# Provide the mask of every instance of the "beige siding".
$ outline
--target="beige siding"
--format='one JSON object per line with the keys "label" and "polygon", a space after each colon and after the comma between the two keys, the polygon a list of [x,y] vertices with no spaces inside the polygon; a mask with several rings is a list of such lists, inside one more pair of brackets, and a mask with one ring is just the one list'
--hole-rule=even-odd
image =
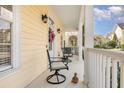
{"label": "beige siding", "polygon": [[116,34],[118,39],[121,40],[122,34],[122,30],[118,25],[115,31]]}
{"label": "beige siding", "polygon": [[122,30],[122,35],[121,44],[124,44],[124,30]]}
{"label": "beige siding", "polygon": [[[20,11],[21,17],[21,66],[18,71],[9,76],[5,78],[0,80],[0,87],[24,87],[28,84],[35,78],[40,74],[46,70],[47,68],[47,61],[46,46],[48,42],[48,25],[43,23],[42,24],[41,15],[49,12],[48,11],[49,9],[50,13],[50,17],[51,15],[54,19],[56,24],[60,26],[60,24],[51,9],[46,6],[21,6],[21,13]],[[60,37],[56,36],[56,42],[60,42],[60,41],[58,38]],[[60,46],[59,43],[55,43],[58,44],[55,46]],[[56,51],[60,51],[60,49]]]}
{"label": "beige siding", "polygon": [[121,44],[123,44],[124,42],[124,30],[122,30],[118,25],[115,31],[116,34]]}

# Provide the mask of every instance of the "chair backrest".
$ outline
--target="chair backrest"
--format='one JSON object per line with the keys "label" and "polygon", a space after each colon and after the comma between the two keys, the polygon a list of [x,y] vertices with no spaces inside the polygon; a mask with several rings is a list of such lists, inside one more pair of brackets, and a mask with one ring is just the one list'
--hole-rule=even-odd
{"label": "chair backrest", "polygon": [[50,55],[48,49],[47,50],[47,53],[49,64],[51,70],[51,62]]}
{"label": "chair backrest", "polygon": [[63,51],[64,54],[72,54],[72,50],[71,47],[65,47]]}

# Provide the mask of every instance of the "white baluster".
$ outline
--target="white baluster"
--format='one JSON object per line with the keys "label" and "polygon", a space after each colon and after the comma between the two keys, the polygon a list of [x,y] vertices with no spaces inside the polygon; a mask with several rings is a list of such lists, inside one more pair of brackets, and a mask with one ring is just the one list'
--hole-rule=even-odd
{"label": "white baluster", "polygon": [[121,66],[120,75],[120,87],[123,88],[124,88],[124,60],[122,63],[121,61],[121,65],[120,68]]}
{"label": "white baluster", "polygon": [[89,87],[92,87],[91,81],[92,83],[91,78],[91,72],[92,74],[91,69],[91,63],[92,59],[91,52],[89,52],[89,76],[88,74],[89,78]]}
{"label": "white baluster", "polygon": [[84,51],[84,82],[88,87],[89,83],[89,75],[88,77],[89,73],[89,66],[88,68],[89,64],[89,53],[88,49],[85,48]]}
{"label": "white baluster", "polygon": [[102,88],[102,77],[103,79],[102,74],[102,58],[103,60],[102,56],[104,55],[100,54],[100,58],[99,65],[99,82],[100,86],[98,87]]}
{"label": "white baluster", "polygon": [[109,57],[107,58],[107,62],[106,75],[106,87],[109,88],[110,88],[110,72],[111,62],[111,58]]}
{"label": "white baluster", "polygon": [[97,54],[96,52],[95,59],[96,59],[95,64],[96,67],[95,68],[96,71],[94,72],[96,73],[95,76],[96,80],[95,78],[96,86],[97,89],[98,83],[97,77],[98,79],[97,74],[98,70],[97,72],[98,68],[97,70]]}
{"label": "white baluster", "polygon": [[94,85],[96,89],[97,85],[97,83],[96,74],[97,76],[96,71],[97,71],[96,68],[96,52],[94,55]]}
{"label": "white baluster", "polygon": [[104,54],[103,58],[102,67],[102,73],[103,71],[102,75],[103,73],[102,77],[103,75],[102,82],[102,87],[105,88],[105,73],[106,69],[105,71],[106,67],[106,56]]}
{"label": "white baluster", "polygon": [[93,78],[93,86],[95,89],[95,60],[96,62],[95,55],[97,54],[93,53],[93,64],[92,62],[93,68],[93,74],[92,72]]}
{"label": "white baluster", "polygon": [[99,54],[97,54],[97,61],[96,59],[97,65],[96,64],[97,71],[97,88],[99,88]]}
{"label": "white baluster", "polygon": [[112,86],[113,88],[117,88],[117,61],[119,60],[114,59],[116,60],[112,60]]}
{"label": "white baluster", "polygon": [[91,87],[91,51],[89,54],[89,87]]}
{"label": "white baluster", "polygon": [[93,87],[93,74],[92,76],[93,72],[93,69],[92,71],[93,65],[92,66],[93,60],[93,54],[91,52],[91,57],[90,68],[91,72],[90,73],[91,83],[91,87]]}

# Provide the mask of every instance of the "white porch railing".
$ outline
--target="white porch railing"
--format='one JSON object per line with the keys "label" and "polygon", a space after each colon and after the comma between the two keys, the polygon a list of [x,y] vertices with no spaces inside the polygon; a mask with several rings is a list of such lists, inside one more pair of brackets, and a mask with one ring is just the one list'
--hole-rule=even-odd
{"label": "white porch railing", "polygon": [[85,49],[85,61],[84,65],[85,69],[84,68],[85,78],[84,76],[86,83],[87,81],[88,87],[94,88],[92,87],[99,88],[111,88],[109,87],[115,88],[120,87],[124,87],[124,53],[123,51],[119,51],[105,50],[101,49],[87,48],[89,49]]}

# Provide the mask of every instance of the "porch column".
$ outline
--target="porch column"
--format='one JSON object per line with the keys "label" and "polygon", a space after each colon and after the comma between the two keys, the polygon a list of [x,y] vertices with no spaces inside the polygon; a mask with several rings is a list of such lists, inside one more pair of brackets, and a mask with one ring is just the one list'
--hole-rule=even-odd
{"label": "porch column", "polygon": [[78,31],[79,29],[78,34],[78,42],[79,56],[79,61],[82,62],[83,61],[82,56],[82,47],[83,49],[82,42],[82,27],[84,24],[84,6],[82,6],[81,9],[80,15],[79,24]]}
{"label": "porch column", "polygon": [[[85,23],[84,21],[85,27],[85,43],[84,47],[87,48],[93,48],[94,44],[94,39],[93,24],[93,6],[89,5],[86,5],[84,10],[85,12],[84,17]],[[85,58],[84,67],[84,71],[85,77],[84,75],[84,80],[88,85],[89,83],[87,82],[91,82],[89,80],[88,72],[89,73],[88,69],[89,65],[88,67],[88,61],[87,56],[88,56],[86,52],[88,51],[85,51]],[[92,73],[94,73],[93,71]]]}
{"label": "porch column", "polygon": [[[80,15],[79,24],[78,31],[79,29],[78,34],[78,42],[79,56],[79,62],[83,62],[82,51],[83,51],[82,40],[82,27],[84,24],[84,7],[86,6],[82,6],[81,8]],[[84,79],[84,70],[82,71],[83,75],[82,78],[83,76],[83,81]],[[82,66],[84,69],[84,62]]]}
{"label": "porch column", "polygon": [[94,44],[94,38],[93,25],[93,6],[89,5],[86,5],[85,8],[85,48],[93,48]]}

